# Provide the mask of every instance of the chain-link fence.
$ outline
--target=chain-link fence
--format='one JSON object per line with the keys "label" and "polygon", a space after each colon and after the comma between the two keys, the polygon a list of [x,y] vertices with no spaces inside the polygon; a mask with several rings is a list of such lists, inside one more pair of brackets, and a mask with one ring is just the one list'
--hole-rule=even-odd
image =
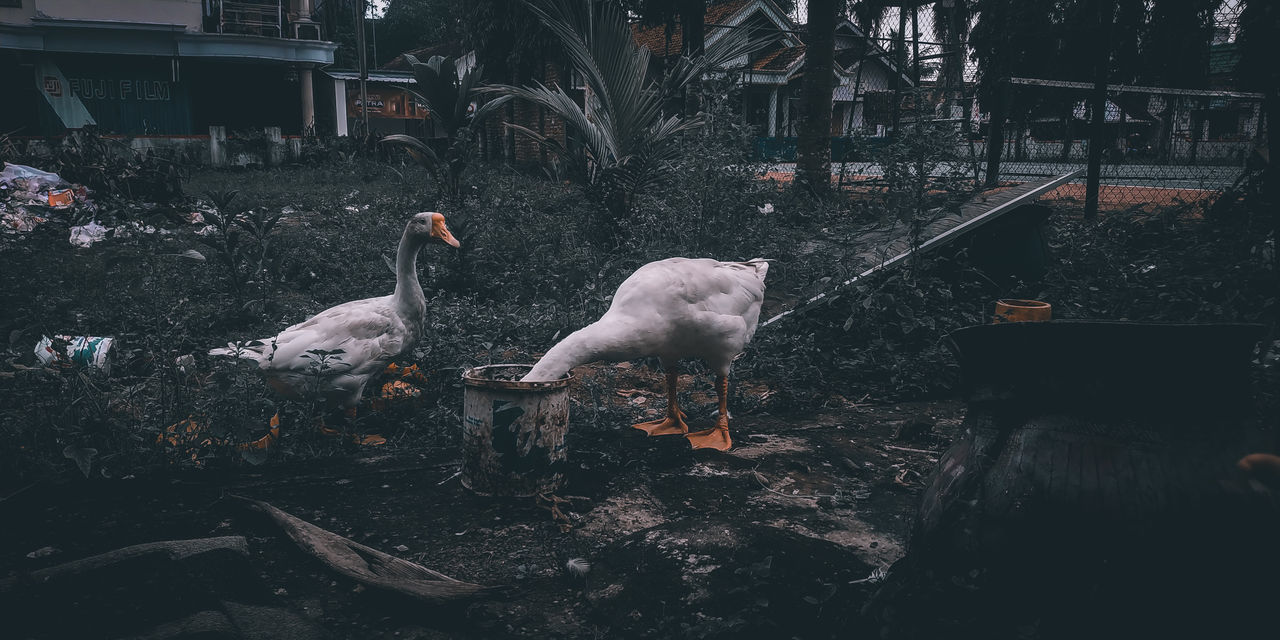
{"label": "chain-link fence", "polygon": [[[1240,90],[1239,1],[1223,0],[1203,23],[1181,26],[1195,37],[1177,45],[1194,51],[1202,69],[1171,78],[1151,71],[1151,52],[1135,53],[1138,41],[1175,40],[1170,27],[1147,14],[1132,24],[1126,22],[1124,0],[1065,3],[1062,16],[1037,18],[1019,14],[1004,18],[1008,26],[978,34],[981,4],[956,0],[934,2],[854,2],[851,17],[837,28],[832,136],[833,171],[843,188],[885,187],[891,146],[913,136],[932,137],[930,178],[939,184],[971,179],[973,185],[1033,181],[1081,170],[1084,174],[1045,197],[1085,200],[1091,146],[1098,148],[1098,207],[1108,209],[1207,202],[1238,181],[1266,141],[1262,94]],[[789,67],[783,46],[773,58],[768,51],[744,71],[744,114],[759,132],[756,153],[785,173],[795,156],[796,127],[792,115],[800,112],[798,82],[773,87],[759,84]],[[1013,62],[984,58],[976,48],[1003,38],[1023,38],[1018,46],[1034,52],[1038,39],[1050,40],[1043,56],[1025,55]],[[1098,42],[1093,17],[1111,11],[1110,37]],[[1098,93],[1097,61],[1106,61],[1105,94]]]}
{"label": "chain-link fence", "polygon": [[[1237,181],[1263,139],[1262,94],[1224,90],[1108,85],[1101,119],[1094,118],[1093,85],[1089,83],[1013,77],[1008,80],[1007,101],[1021,106],[1004,123],[998,176],[1001,181],[1020,181],[1087,168],[1091,144],[1100,145],[1100,185],[1098,200],[1100,209],[1172,205],[1210,200]],[[1052,196],[1085,200],[1084,179],[1058,189]],[[979,142],[985,157],[988,140]]]}

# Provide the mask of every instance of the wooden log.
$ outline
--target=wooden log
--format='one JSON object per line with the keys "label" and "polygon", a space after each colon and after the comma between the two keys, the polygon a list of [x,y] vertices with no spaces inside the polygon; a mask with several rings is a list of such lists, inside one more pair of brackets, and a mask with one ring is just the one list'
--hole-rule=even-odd
{"label": "wooden log", "polygon": [[477,596],[492,592],[495,588],[461,581],[414,563],[390,555],[335,534],[289,514],[267,503],[234,495],[251,509],[266,515],[305,551],[338,573],[367,586],[399,593],[432,604],[442,604],[464,598]]}
{"label": "wooden log", "polygon": [[[130,546],[89,557],[31,572],[26,578],[36,584],[45,584],[79,577],[89,573],[118,566],[134,566],[125,564],[157,557],[174,563],[209,554],[229,554],[242,557],[248,557],[247,540],[241,536],[225,536],[209,538],[155,542]],[[23,583],[14,578],[0,580],[0,593],[6,592]]]}

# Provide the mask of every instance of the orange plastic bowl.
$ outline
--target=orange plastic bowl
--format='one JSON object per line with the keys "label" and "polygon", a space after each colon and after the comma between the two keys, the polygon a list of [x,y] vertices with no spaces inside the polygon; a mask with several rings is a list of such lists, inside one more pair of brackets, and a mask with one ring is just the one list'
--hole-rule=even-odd
{"label": "orange plastic bowl", "polygon": [[1001,299],[996,302],[993,323],[1014,322],[1044,322],[1052,319],[1052,306],[1048,303],[1034,300],[1012,299]]}

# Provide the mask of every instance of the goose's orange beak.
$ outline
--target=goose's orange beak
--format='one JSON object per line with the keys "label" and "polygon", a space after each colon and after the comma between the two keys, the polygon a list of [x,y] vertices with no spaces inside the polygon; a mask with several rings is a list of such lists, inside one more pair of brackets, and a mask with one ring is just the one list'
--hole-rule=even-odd
{"label": "goose's orange beak", "polygon": [[451,233],[445,223],[444,217],[437,213],[433,221],[431,237],[439,239],[450,246],[456,248],[460,248],[460,243]]}

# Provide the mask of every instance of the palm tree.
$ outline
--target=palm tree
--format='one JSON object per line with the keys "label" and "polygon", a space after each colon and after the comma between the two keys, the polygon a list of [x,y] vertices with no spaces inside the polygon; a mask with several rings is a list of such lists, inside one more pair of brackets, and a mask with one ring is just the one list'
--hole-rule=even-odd
{"label": "palm tree", "polygon": [[510,99],[502,98],[486,102],[477,108],[478,98],[477,84],[482,72],[481,67],[470,68],[459,77],[455,58],[434,56],[425,63],[420,62],[415,56],[406,54],[405,59],[411,64],[417,88],[407,92],[426,107],[430,117],[424,125],[443,134],[438,143],[432,137],[425,140],[402,134],[386,136],[379,141],[401,146],[416,160],[428,170],[446,195],[455,196],[460,192],[462,175],[470,164],[475,149],[474,140],[475,127]]}
{"label": "palm tree", "polygon": [[649,76],[649,51],[635,42],[625,13],[614,3],[583,0],[545,0],[528,6],[560,41],[571,64],[587,87],[582,106],[559,85],[548,86],[535,82],[533,86],[494,85],[481,90],[534,102],[563,119],[574,145],[567,145],[517,124],[508,125],[584,169],[589,190],[602,201],[616,223],[631,214],[638,192],[668,179],[671,164],[681,152],[681,135],[703,125],[703,116],[663,115],[664,102],[706,71],[720,68],[758,45],[743,38],[724,37],[707,47],[704,55],[694,59],[682,56],[660,82]]}
{"label": "palm tree", "polygon": [[843,4],[842,0],[809,0],[807,8],[808,31],[800,92],[801,112],[798,124],[797,161],[795,186],[817,196],[825,196],[830,190],[831,172],[830,135],[834,81],[834,52],[836,19]]}

